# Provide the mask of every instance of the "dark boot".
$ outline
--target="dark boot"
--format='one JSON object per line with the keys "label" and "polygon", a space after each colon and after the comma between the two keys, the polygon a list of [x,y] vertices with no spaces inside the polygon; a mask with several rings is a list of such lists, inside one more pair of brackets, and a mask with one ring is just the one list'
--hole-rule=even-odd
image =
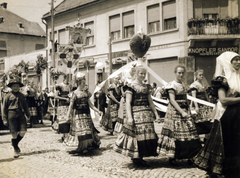
{"label": "dark boot", "polygon": [[22,140],[23,136],[22,138],[20,135],[18,135],[16,141],[17,139],[17,145],[16,146],[20,154],[21,151],[19,147],[18,148],[18,143]]}
{"label": "dark boot", "polygon": [[19,156],[19,151],[17,145],[17,139],[12,139],[12,145],[14,149],[14,153],[13,157],[16,158],[20,157]]}

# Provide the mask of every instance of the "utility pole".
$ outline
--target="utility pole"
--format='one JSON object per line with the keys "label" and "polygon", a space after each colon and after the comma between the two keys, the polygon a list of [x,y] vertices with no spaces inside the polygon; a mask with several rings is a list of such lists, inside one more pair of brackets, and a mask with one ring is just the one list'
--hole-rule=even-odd
{"label": "utility pole", "polygon": [[55,41],[54,36],[54,0],[51,0],[51,33],[52,31],[51,35],[52,49],[51,57],[52,59],[52,65],[55,69],[55,48],[54,39]]}
{"label": "utility pole", "polygon": [[108,41],[109,47],[109,75],[113,74],[112,73],[112,41],[110,36],[109,39],[109,43]]}

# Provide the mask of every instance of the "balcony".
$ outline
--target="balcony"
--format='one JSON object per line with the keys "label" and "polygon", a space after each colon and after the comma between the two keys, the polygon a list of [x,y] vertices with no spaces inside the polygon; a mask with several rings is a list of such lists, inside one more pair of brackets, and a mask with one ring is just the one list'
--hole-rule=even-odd
{"label": "balcony", "polygon": [[223,37],[233,38],[240,34],[240,19],[238,18],[229,18],[225,19],[189,19],[188,24],[187,22],[188,28],[188,36],[191,38],[198,38],[199,35],[204,38],[225,38]]}

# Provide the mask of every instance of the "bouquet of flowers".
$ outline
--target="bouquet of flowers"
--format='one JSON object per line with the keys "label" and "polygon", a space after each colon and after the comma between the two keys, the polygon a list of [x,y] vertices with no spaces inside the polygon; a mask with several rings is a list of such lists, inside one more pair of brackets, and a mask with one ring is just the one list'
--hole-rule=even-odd
{"label": "bouquet of flowers", "polygon": [[48,64],[46,58],[43,58],[42,54],[41,54],[37,56],[37,59],[35,67],[34,67],[37,74],[42,74],[42,70],[43,72],[46,68],[47,70]]}

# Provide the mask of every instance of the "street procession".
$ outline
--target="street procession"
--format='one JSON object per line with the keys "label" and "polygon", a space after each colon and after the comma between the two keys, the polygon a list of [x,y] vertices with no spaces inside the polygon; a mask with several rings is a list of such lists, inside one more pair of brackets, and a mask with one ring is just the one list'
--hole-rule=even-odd
{"label": "street procession", "polygon": [[[1,102],[0,127],[0,177],[149,177],[240,178],[240,26],[239,1],[171,0],[115,1],[105,1],[57,0],[58,5],[52,0],[40,5],[38,1],[26,6],[27,0],[21,0],[22,4],[7,0],[0,3],[0,98]],[[37,23],[19,16],[18,11],[10,11],[11,5],[27,8],[36,5],[51,8],[49,12],[40,12],[40,18],[45,30]]]}

